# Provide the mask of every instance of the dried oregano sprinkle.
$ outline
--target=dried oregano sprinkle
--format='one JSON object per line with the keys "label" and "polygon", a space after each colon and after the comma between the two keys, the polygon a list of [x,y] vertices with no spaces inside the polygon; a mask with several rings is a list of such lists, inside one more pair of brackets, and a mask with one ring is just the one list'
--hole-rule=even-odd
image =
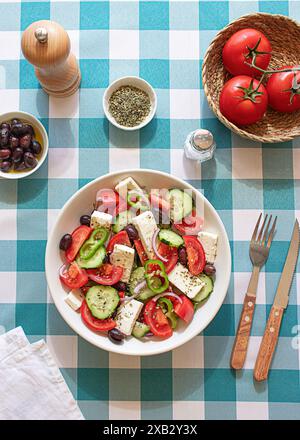
{"label": "dried oregano sprinkle", "polygon": [[151,104],[150,99],[147,93],[140,89],[136,87],[132,86],[122,86],[114,92],[111,96],[109,100],[109,111],[115,119],[117,123],[124,126],[131,127],[139,125],[147,117],[150,112],[151,108]]}

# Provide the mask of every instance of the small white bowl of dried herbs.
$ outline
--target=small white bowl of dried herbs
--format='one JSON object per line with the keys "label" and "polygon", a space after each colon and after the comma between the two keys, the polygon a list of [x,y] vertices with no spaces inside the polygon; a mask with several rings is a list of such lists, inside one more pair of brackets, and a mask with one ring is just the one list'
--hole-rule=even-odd
{"label": "small white bowl of dried herbs", "polygon": [[149,83],[141,78],[132,76],[123,77],[113,82],[106,90],[103,97],[103,106],[104,112],[109,121],[116,127],[127,131],[131,131],[139,129],[147,125],[153,118],[155,114],[157,106],[157,97],[155,91]]}

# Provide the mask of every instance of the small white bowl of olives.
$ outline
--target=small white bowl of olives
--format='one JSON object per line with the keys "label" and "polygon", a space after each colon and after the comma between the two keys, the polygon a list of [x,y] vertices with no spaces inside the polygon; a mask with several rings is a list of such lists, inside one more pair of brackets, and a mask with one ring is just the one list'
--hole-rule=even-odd
{"label": "small white bowl of olives", "polygon": [[48,153],[48,148],[49,144],[47,132],[39,120],[32,115],[25,112],[17,111],[0,115],[0,177],[8,179],[19,179],[30,175],[39,169],[43,163]]}

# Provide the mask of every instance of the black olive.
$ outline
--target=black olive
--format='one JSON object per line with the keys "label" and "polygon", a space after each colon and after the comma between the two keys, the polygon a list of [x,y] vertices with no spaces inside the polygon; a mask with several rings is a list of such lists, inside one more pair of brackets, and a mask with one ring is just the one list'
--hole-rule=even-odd
{"label": "black olive", "polygon": [[19,146],[19,139],[17,137],[13,136],[11,136],[9,141],[10,145],[11,148],[15,148]]}
{"label": "black olive", "polygon": [[5,149],[0,149],[0,159],[2,160],[9,159],[11,156],[11,150],[8,148],[3,148]]}
{"label": "black olive", "polygon": [[178,258],[180,263],[185,266],[187,265],[187,252],[185,247],[181,247],[178,252]]}
{"label": "black olive", "polygon": [[89,215],[82,215],[80,218],[80,224],[83,225],[90,226],[91,216]]}
{"label": "black olive", "polygon": [[25,134],[27,135],[21,136],[19,140],[20,147],[25,148],[23,149],[28,149],[31,145],[32,140],[32,136],[29,134]]}
{"label": "black olive", "polygon": [[209,263],[207,263],[204,268],[204,270],[205,274],[210,276],[215,274],[216,270],[214,265]]}
{"label": "black olive", "polygon": [[26,167],[29,168],[34,168],[37,164],[38,163],[36,159],[32,153],[30,152],[25,152],[24,155],[24,162]]}
{"label": "black olive", "polygon": [[33,154],[37,155],[40,154],[40,153],[42,149],[41,145],[38,141],[34,140],[33,140],[31,145],[31,149],[33,153]]}
{"label": "black olive", "polygon": [[35,134],[34,129],[31,125],[27,124],[24,124],[24,130],[26,130],[26,133],[31,135],[33,137]]}
{"label": "black olive", "polygon": [[22,158],[23,154],[23,149],[19,147],[18,147],[14,149],[12,156],[13,162],[20,162]]}
{"label": "black olive", "polygon": [[72,236],[70,234],[66,234],[61,238],[59,246],[60,249],[65,251],[70,248],[70,247],[72,244]]}
{"label": "black olive", "polygon": [[108,336],[111,341],[115,343],[119,344],[124,340],[125,336],[125,335],[118,330],[119,329],[114,328],[113,329],[108,331]]}
{"label": "black olive", "polygon": [[21,123],[23,122],[18,122],[14,124],[13,124],[11,128],[11,132],[14,136],[21,137],[27,135],[33,136],[33,129],[30,125],[26,124]]}
{"label": "black olive", "polygon": [[12,163],[9,161],[2,161],[4,162],[0,162],[0,170],[3,172],[8,172],[10,170]]}
{"label": "black olive", "polygon": [[106,254],[103,260],[103,264],[105,264],[110,263],[110,259],[109,254]]}
{"label": "black olive", "polygon": [[129,239],[133,241],[133,240],[137,240],[139,237],[138,232],[135,227],[136,226],[130,225],[128,225],[124,228],[128,235]]}
{"label": "black olive", "polygon": [[121,281],[120,281],[116,283],[113,287],[119,291],[121,291],[125,292],[127,287],[126,285],[127,284]]}

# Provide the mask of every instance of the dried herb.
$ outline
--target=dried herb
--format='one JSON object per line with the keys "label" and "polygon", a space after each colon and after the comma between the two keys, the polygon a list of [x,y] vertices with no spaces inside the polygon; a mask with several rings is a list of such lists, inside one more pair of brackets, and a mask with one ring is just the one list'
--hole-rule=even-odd
{"label": "dried herb", "polygon": [[141,124],[151,111],[151,104],[149,96],[146,92],[136,87],[130,86],[122,86],[112,94],[109,100],[109,111],[118,124],[128,127],[133,127]]}

